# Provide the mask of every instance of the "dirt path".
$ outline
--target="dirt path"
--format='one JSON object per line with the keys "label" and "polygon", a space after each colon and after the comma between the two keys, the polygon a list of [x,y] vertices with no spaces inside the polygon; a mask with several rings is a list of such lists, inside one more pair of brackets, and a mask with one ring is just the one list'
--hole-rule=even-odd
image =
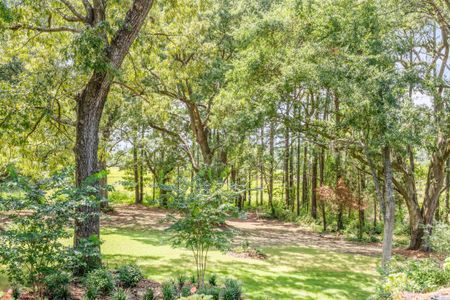
{"label": "dirt path", "polygon": [[[265,246],[289,246],[312,247],[329,251],[376,256],[381,254],[381,244],[376,244],[358,243],[347,241],[342,237],[329,234],[324,235],[306,230],[295,224],[260,218],[255,214],[248,214],[247,219],[236,219],[226,222],[239,232],[235,240],[236,244],[246,240],[254,247]],[[143,206],[130,205],[132,206],[116,206],[114,213],[110,214],[102,219],[102,224],[108,227],[153,229],[162,230],[169,225],[163,221],[168,211],[165,210]]]}

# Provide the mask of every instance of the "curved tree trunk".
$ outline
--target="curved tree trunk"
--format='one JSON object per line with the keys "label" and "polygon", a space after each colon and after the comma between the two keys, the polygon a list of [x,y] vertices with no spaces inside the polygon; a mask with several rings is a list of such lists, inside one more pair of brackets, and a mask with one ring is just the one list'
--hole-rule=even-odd
{"label": "curved tree trunk", "polygon": [[[74,150],[75,154],[76,170],[76,181],[77,187],[81,187],[86,183],[86,179],[98,171],[98,162],[99,126],[103,110],[112,82],[113,76],[109,70],[97,70],[93,74],[81,93],[77,98],[76,141]],[[116,33],[106,51],[106,57],[110,63],[112,68],[120,68],[123,61],[144,22],[154,0],[134,0],[132,6],[127,13],[123,25]],[[79,248],[84,240],[93,236],[99,237],[100,233],[99,216],[99,205],[93,203],[80,205],[78,209],[82,218],[77,219],[75,223],[74,247]],[[105,11],[105,7],[99,2],[98,7],[95,6],[93,10],[99,22],[104,21]],[[94,264],[100,264],[100,256],[98,255],[94,261],[86,261],[87,265]],[[82,273],[86,270],[78,270],[77,273]],[[97,252],[101,251],[98,245]]]}

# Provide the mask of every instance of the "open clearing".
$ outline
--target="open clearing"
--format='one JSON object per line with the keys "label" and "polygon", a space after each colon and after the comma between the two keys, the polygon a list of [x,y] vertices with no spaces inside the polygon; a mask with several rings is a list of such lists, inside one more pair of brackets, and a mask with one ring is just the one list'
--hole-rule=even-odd
{"label": "open clearing", "polygon": [[[255,215],[251,215],[247,220],[233,220],[228,223],[239,231],[236,242],[248,240],[251,246],[260,248],[269,257],[265,260],[240,258],[214,251],[210,255],[209,271],[217,274],[221,277],[229,276],[237,278],[242,281],[247,299],[367,299],[371,294],[378,277],[376,271],[378,247],[374,245],[352,243],[335,237],[322,235],[306,231],[295,225],[271,220],[257,219]],[[184,249],[173,249],[163,231],[168,225],[161,221],[165,216],[165,211],[141,206],[117,206],[114,213],[103,218],[102,249],[105,260],[111,267],[128,262],[136,262],[144,271],[146,276],[154,280],[163,281],[181,274],[194,269],[190,252]]]}

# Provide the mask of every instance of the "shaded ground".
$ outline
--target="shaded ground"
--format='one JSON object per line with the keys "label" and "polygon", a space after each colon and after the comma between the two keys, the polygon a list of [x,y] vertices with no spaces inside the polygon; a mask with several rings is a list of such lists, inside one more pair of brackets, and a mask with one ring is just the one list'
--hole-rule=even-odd
{"label": "shaded ground", "polygon": [[[306,230],[295,224],[259,218],[256,214],[252,213],[247,215],[247,219],[235,219],[227,222],[228,224],[239,232],[235,239],[236,244],[246,240],[254,247],[291,246],[311,247],[324,250],[345,253],[368,255],[375,256],[381,254],[381,248],[380,244],[375,244],[359,243],[347,241],[344,238],[329,234],[324,235]],[[167,211],[161,209],[132,205],[130,206],[116,206],[114,212],[102,220],[104,226],[125,229],[150,229],[163,230],[168,227],[168,223],[164,221]]]}

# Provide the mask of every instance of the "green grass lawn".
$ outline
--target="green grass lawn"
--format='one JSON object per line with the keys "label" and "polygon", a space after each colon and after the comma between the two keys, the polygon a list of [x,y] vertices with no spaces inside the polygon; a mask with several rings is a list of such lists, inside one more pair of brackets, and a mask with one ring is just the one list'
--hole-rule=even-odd
{"label": "green grass lawn", "polygon": [[[377,258],[358,255],[343,254],[303,247],[295,247],[269,247],[262,250],[270,256],[267,260],[261,260],[238,258],[215,251],[211,252],[208,269],[210,274],[215,272],[221,279],[229,276],[238,279],[243,283],[246,299],[366,299],[373,293],[375,284],[378,278],[376,271]],[[190,276],[194,269],[190,252],[183,249],[172,249],[161,231],[153,230],[144,231],[115,229],[104,229],[102,237],[103,241],[102,250],[106,264],[112,267],[129,262],[134,262],[141,267],[148,278],[161,281],[176,277],[178,273]]]}
{"label": "green grass lawn", "polygon": [[[377,258],[359,255],[344,254],[304,247],[289,246],[262,248],[263,252],[269,255],[267,260],[240,258],[214,251],[210,253],[208,272],[217,274],[222,280],[226,277],[234,277],[242,282],[246,299],[367,299],[374,291],[374,287],[378,278],[376,271]],[[121,264],[133,262],[140,266],[148,278],[161,282],[172,278],[176,278],[178,274],[192,275],[194,270],[190,251],[182,249],[173,249],[170,245],[164,232],[156,230],[132,230],[105,228],[102,232],[102,251],[105,264],[109,267],[113,268]],[[5,289],[7,285],[5,278],[0,275],[0,289]]]}

